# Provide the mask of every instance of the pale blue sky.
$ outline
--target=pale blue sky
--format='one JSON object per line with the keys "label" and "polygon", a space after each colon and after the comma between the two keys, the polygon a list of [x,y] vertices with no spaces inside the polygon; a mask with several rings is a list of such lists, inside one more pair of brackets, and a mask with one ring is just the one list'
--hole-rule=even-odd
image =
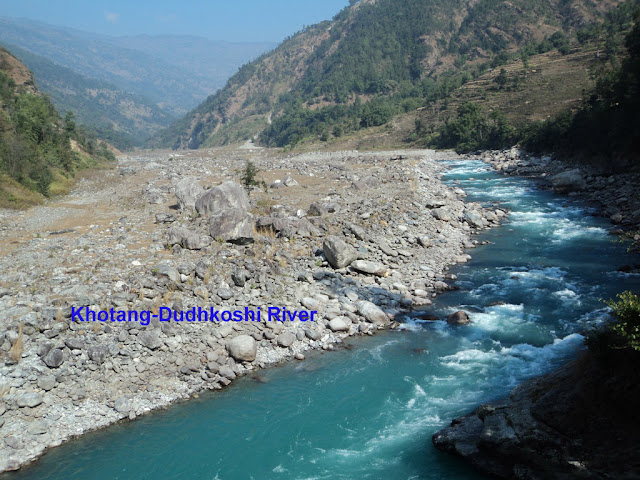
{"label": "pale blue sky", "polygon": [[158,0],[0,0],[0,16],[29,18],[55,25],[65,26],[93,32],[113,35],[158,34],[189,34],[202,36],[216,40],[241,41],[279,41],[303,27],[331,18],[348,4],[347,0],[187,0],[180,1]]}

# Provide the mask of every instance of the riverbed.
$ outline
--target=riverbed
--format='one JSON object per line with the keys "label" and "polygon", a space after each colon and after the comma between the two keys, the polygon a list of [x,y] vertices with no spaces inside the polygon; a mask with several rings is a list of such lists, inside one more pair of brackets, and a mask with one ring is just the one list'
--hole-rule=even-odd
{"label": "riverbed", "polygon": [[403,479],[467,479],[484,478],[431,446],[431,434],[483,402],[500,398],[525,379],[548,372],[575,357],[584,346],[582,334],[607,319],[603,300],[624,290],[640,288],[640,276],[616,271],[621,265],[640,262],[627,254],[626,247],[609,234],[610,224],[574,197],[560,196],[540,188],[534,180],[498,175],[480,161],[451,161],[444,180],[467,191],[467,199],[510,210],[509,218],[501,227],[483,233],[478,239],[490,242],[471,251],[474,260],[454,269],[459,290],[439,296],[428,313],[442,318],[459,309],[469,312],[473,324],[459,327],[407,316],[402,331],[349,340],[349,347],[333,353],[312,355],[304,362],[260,372],[259,378],[245,377],[223,392],[208,394],[136,420],[83,436],[44,455],[37,463],[0,479],[156,479],[160,478],[227,479],[334,479],[338,478]]}

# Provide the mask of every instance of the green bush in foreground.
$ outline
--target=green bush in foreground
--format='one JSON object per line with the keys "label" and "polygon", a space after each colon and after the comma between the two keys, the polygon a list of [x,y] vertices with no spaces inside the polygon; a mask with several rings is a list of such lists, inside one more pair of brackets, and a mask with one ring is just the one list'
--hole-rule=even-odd
{"label": "green bush in foreground", "polygon": [[617,301],[612,300],[606,303],[613,309],[613,314],[617,321],[611,325],[612,331],[620,335],[625,341],[626,345],[640,352],[640,297],[627,290],[617,296]]}
{"label": "green bush in foreground", "polygon": [[594,330],[586,336],[585,343],[594,355],[604,361],[620,358],[620,354],[627,358],[629,354],[637,354],[640,350],[640,297],[629,291],[618,294],[617,299],[606,302],[611,308],[615,322]]}

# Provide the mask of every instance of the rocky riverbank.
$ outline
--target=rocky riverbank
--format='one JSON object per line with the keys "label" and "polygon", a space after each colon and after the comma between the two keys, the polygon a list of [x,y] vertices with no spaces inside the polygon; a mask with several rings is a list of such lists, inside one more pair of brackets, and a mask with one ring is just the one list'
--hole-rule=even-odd
{"label": "rocky riverbank", "polygon": [[433,443],[438,449],[462,457],[480,471],[498,478],[511,479],[636,479],[640,468],[639,418],[635,406],[640,398],[640,383],[633,365],[635,358],[620,358],[612,362],[604,362],[587,353],[579,360],[546,376],[529,380],[512,391],[508,398],[480,406],[470,414],[453,421],[451,425],[433,436]]}
{"label": "rocky riverbank", "polygon": [[[456,277],[446,272],[449,265],[469,260],[464,250],[475,246],[471,234],[499,223],[507,213],[464,202],[464,192],[439,182],[440,160],[449,154],[424,151],[315,153],[286,157],[264,150],[241,149],[171,153],[153,152],[120,158],[117,166],[81,180],[71,195],[25,212],[0,211],[0,269],[0,362],[0,471],[16,469],[69,439],[123,419],[131,419],[202,391],[222,389],[237,377],[291,358],[303,360],[307,349],[331,350],[351,335],[373,335],[377,330],[397,327],[403,315],[413,309],[426,309],[437,293],[448,289]],[[162,322],[152,319],[151,324],[71,321],[72,308],[158,312],[164,306],[179,312],[202,306],[231,310],[272,306],[319,311],[316,322],[257,323],[233,322],[210,323]],[[257,186],[248,194],[236,183],[249,158],[260,169],[267,188]]]}
{"label": "rocky riverbank", "polygon": [[579,197],[597,208],[598,214],[607,217],[613,224],[622,227],[618,234],[624,230],[640,230],[640,197],[638,189],[640,182],[640,173],[621,172],[613,173],[604,166],[588,164],[571,164],[549,157],[537,157],[517,149],[513,148],[506,151],[490,151],[482,153],[481,158],[498,171],[505,174],[539,178],[556,191]]}

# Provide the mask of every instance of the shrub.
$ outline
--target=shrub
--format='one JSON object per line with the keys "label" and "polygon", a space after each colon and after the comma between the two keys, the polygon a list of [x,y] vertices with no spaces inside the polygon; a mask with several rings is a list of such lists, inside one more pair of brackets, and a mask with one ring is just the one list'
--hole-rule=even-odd
{"label": "shrub", "polygon": [[624,339],[627,346],[637,351],[640,351],[640,297],[627,290],[617,296],[617,301],[612,300],[606,303],[613,309],[613,314],[616,320],[611,326],[611,330],[619,335]]}

